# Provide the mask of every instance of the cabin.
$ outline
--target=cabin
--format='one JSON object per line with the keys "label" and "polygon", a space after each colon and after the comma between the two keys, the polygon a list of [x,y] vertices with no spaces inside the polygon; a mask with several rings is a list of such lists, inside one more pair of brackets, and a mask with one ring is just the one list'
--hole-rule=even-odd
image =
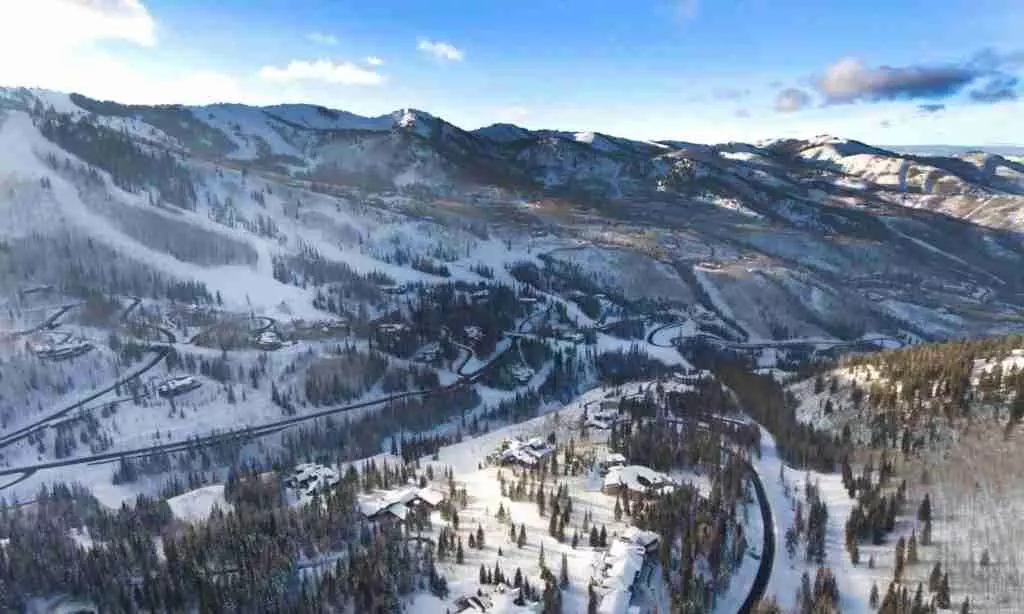
{"label": "cabin", "polygon": [[157,392],[161,397],[170,398],[178,396],[199,388],[201,386],[201,382],[191,375],[173,377],[165,381],[157,386]]}

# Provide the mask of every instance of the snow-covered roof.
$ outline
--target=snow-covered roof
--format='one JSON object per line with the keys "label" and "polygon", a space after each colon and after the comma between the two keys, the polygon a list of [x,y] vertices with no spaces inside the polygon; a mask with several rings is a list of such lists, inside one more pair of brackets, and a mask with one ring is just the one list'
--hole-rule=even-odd
{"label": "snow-covered roof", "polygon": [[604,478],[604,487],[624,487],[634,492],[646,493],[653,489],[660,494],[670,492],[675,488],[672,479],[667,475],[641,465],[628,465],[630,466],[614,467],[610,468],[609,472]]}
{"label": "snow-covered roof", "polygon": [[626,457],[620,453],[609,453],[605,458],[605,463],[618,463],[625,464],[627,461]]}
{"label": "snow-covered roof", "polygon": [[404,488],[359,497],[358,505],[361,513],[368,518],[386,513],[390,513],[403,520],[408,512],[408,507],[418,501],[434,506],[438,505],[444,500],[445,496],[442,492],[429,488],[404,487]]}

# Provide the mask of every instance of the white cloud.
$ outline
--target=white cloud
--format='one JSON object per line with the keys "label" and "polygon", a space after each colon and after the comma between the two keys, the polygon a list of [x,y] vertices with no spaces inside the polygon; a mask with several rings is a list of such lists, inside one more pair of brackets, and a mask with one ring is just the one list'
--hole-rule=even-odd
{"label": "white cloud", "polygon": [[462,61],[464,58],[464,52],[453,45],[449,43],[440,41],[432,41],[428,39],[420,39],[417,45],[417,49],[423,52],[436,57],[440,59],[452,61]]}
{"label": "white cloud", "polygon": [[378,73],[349,62],[334,62],[324,59],[313,61],[293,60],[284,67],[264,66],[257,75],[263,80],[280,83],[284,83],[300,81],[317,81],[334,84],[355,85],[378,85],[384,82],[383,76]]}
{"label": "white cloud", "polygon": [[368,56],[365,61],[366,63],[372,66],[379,66],[384,64],[384,60],[377,56]]}
{"label": "white cloud", "polygon": [[313,32],[307,35],[307,39],[316,44],[332,46],[336,45],[340,42],[337,37],[330,34],[319,32]]}
{"label": "white cloud", "polygon": [[123,40],[147,47],[156,44],[155,23],[145,6],[138,0],[30,0],[4,3],[3,16],[0,20],[0,50],[6,58],[17,57],[19,62],[31,63],[36,55],[51,56],[64,53],[81,46],[107,40]]}

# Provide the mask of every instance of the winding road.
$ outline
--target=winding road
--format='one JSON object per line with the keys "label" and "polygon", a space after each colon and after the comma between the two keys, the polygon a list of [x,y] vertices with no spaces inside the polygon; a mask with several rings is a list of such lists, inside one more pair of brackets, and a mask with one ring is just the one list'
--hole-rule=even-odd
{"label": "winding road", "polygon": [[[430,389],[404,392],[282,419],[233,432],[201,436],[182,441],[52,461],[12,468],[0,469],[0,476],[17,475],[22,476],[8,484],[0,486],[0,492],[11,487],[42,470],[88,464],[101,464],[158,453],[169,453],[203,447],[234,440],[248,441],[273,434],[302,423],[333,415],[413,397],[428,397],[450,390],[475,383],[502,356],[513,349],[514,343],[509,343],[504,349],[492,356],[490,361],[471,373],[460,373],[460,379],[448,385]],[[49,422],[114,389],[114,384],[36,422],[0,439],[0,448],[26,437],[34,431],[47,427]],[[138,371],[121,380],[126,381],[157,364],[169,350],[169,345],[153,364],[147,363],[147,368]],[[520,333],[539,312],[524,319],[517,328]],[[169,330],[159,329],[165,334],[172,335]]]}

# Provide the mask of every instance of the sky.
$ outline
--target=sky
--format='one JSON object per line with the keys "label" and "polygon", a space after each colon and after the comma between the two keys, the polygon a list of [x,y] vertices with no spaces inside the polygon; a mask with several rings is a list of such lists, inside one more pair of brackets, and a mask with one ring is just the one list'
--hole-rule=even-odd
{"label": "sky", "polygon": [[744,141],[829,134],[881,144],[1024,145],[1024,2],[1013,0],[526,0],[372,0],[0,0],[0,84],[79,92],[92,97],[139,104],[237,102],[261,105],[304,102],[373,116],[413,106],[468,129],[505,121],[526,127],[598,132],[638,139],[674,139],[701,142]]}

